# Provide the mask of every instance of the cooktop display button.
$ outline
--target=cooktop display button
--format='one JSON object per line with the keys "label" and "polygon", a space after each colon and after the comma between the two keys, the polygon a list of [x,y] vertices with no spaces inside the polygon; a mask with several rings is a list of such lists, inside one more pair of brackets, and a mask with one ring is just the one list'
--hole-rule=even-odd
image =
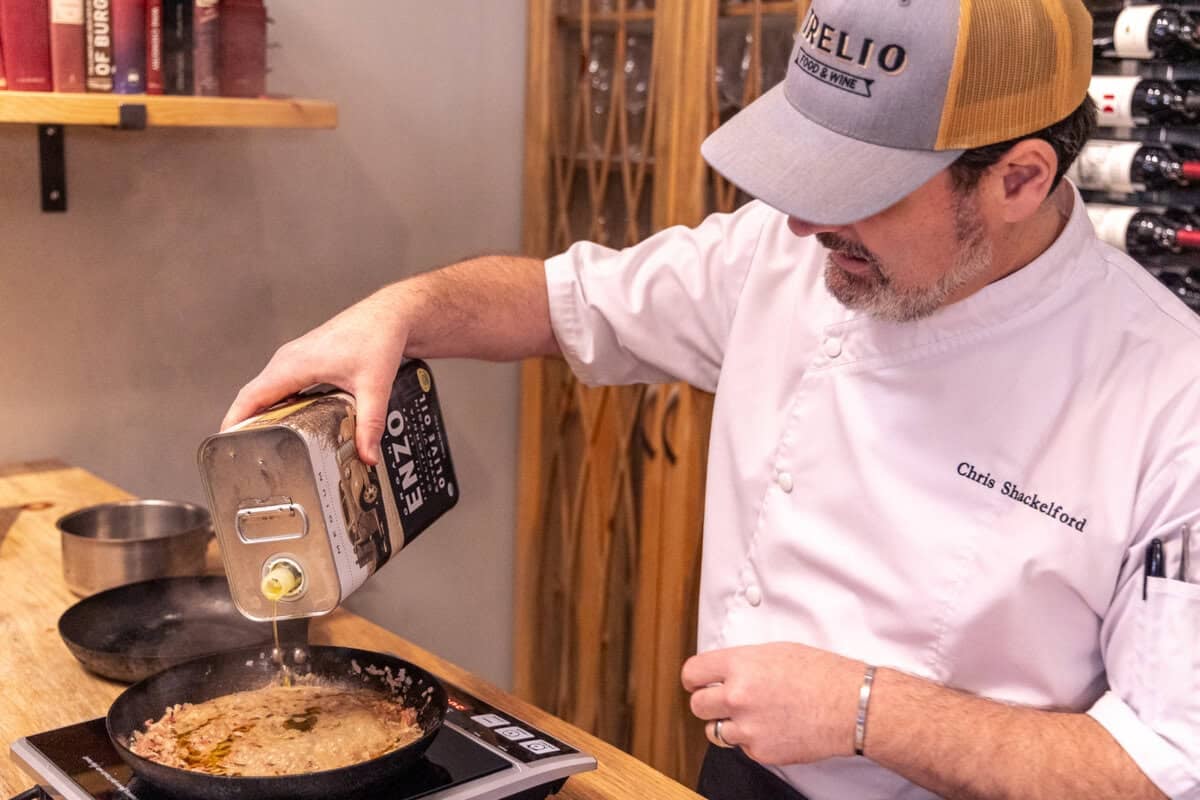
{"label": "cooktop display button", "polygon": [[486,728],[495,728],[510,724],[508,720],[495,714],[483,714],[470,717],[473,721]]}
{"label": "cooktop display button", "polygon": [[519,743],[522,747],[535,754],[542,755],[552,753],[559,752],[560,748],[548,742],[541,739],[536,739]]}
{"label": "cooktop display button", "polygon": [[506,739],[515,742],[533,738],[533,734],[518,726],[509,726],[511,727],[499,728],[494,732]]}

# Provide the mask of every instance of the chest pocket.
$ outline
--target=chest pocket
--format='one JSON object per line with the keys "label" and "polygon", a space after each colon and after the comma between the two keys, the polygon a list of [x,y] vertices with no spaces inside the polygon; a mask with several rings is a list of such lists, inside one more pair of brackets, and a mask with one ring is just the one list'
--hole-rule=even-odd
{"label": "chest pocket", "polygon": [[1162,736],[1188,749],[1200,749],[1197,732],[1200,728],[1200,585],[1164,578],[1148,578],[1146,601],[1136,596],[1139,616],[1136,638],[1136,664],[1139,716]]}

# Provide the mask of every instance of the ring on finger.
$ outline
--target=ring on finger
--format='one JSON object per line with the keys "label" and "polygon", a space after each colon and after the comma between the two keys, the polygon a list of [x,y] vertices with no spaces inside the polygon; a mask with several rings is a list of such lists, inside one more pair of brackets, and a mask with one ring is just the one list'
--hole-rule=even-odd
{"label": "ring on finger", "polygon": [[735,746],[731,744],[723,737],[723,724],[729,720],[726,719],[717,719],[712,724],[712,734],[709,739],[718,746],[726,749],[730,749]]}

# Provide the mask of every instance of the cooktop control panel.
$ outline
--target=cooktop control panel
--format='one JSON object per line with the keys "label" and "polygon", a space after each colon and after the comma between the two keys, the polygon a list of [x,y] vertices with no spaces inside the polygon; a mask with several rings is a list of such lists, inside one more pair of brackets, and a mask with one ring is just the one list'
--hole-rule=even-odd
{"label": "cooktop control panel", "polygon": [[447,719],[466,732],[519,761],[528,764],[551,757],[579,753],[575,749],[524,722],[518,720],[471,696],[467,695],[451,685],[447,685],[449,704]]}

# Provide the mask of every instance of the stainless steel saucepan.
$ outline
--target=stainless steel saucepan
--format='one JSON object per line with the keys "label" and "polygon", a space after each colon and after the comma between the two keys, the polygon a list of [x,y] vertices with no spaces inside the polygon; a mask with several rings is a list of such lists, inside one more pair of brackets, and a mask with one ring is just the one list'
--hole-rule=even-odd
{"label": "stainless steel saucepan", "polygon": [[191,503],[159,500],[130,500],[87,507],[60,518],[56,524],[62,534],[62,559],[65,580],[71,591],[80,596],[87,596],[112,587],[160,577],[199,575],[205,570],[205,551],[213,533],[210,516],[207,510]]}

